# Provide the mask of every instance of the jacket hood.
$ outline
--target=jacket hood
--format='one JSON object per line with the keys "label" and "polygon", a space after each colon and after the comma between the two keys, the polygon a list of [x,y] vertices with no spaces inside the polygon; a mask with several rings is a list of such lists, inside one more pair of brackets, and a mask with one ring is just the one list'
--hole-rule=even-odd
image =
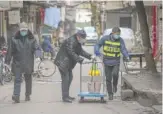
{"label": "jacket hood", "polygon": [[[31,31],[29,29],[28,32],[27,37],[30,39],[34,39],[34,37]],[[21,38],[20,31],[20,29],[16,34],[14,38],[16,39],[20,39]]]}

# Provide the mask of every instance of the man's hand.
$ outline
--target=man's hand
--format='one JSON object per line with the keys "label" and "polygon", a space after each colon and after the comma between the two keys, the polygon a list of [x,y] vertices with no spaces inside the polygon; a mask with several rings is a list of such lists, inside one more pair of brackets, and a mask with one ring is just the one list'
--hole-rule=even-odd
{"label": "man's hand", "polygon": [[100,56],[101,55],[99,51],[97,51],[95,52],[96,56]]}
{"label": "man's hand", "polygon": [[36,50],[35,53],[35,57],[37,58],[41,58],[42,56],[43,55],[41,50]]}
{"label": "man's hand", "polygon": [[127,62],[131,61],[131,59],[132,58],[128,57],[126,58]]}
{"label": "man's hand", "polygon": [[82,59],[78,62],[81,64],[83,63],[84,59]]}
{"label": "man's hand", "polygon": [[92,60],[96,60],[96,56],[94,55],[92,55],[91,58]]}

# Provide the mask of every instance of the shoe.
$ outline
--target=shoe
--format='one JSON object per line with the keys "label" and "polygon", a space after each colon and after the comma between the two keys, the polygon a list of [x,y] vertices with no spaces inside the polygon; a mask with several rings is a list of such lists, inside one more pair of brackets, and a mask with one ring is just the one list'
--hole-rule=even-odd
{"label": "shoe", "polygon": [[117,87],[115,85],[113,88],[113,92],[116,93],[117,91]]}
{"label": "shoe", "polygon": [[113,94],[109,94],[109,100],[113,100]]}
{"label": "shoe", "polygon": [[70,101],[71,100],[75,100],[75,97],[71,97],[69,96]]}
{"label": "shoe", "polygon": [[72,103],[72,100],[68,99],[70,98],[65,98],[64,97],[63,102],[68,103]]}
{"label": "shoe", "polygon": [[15,103],[20,103],[20,101],[19,96],[14,95],[13,94],[12,99]]}
{"label": "shoe", "polygon": [[25,99],[25,101],[30,101],[30,96],[26,96]]}

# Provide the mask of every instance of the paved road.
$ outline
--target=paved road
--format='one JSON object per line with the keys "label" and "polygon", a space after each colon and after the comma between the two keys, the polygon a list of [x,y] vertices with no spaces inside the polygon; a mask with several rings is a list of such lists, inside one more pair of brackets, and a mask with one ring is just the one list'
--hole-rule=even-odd
{"label": "paved road", "polygon": [[[4,86],[0,86],[0,114],[8,114],[12,113],[17,114],[55,114],[53,113],[62,114],[68,113],[75,114],[81,114],[85,113],[96,114],[107,114],[105,113],[112,114],[148,114],[151,110],[150,108],[146,108],[141,106],[136,102],[132,101],[127,102],[121,101],[120,97],[120,93],[121,81],[120,79],[118,84],[119,90],[114,100],[109,102],[105,104],[98,104],[94,103],[90,104],[89,103],[81,104],[78,103],[78,99],[77,94],[79,93],[79,87],[80,83],[79,79],[79,75],[80,69],[79,71],[80,66],[78,64],[73,71],[74,75],[74,78],[71,89],[71,95],[76,97],[77,99],[71,104],[66,104],[61,102],[61,93],[60,82],[56,83],[55,81],[60,80],[60,76],[58,72],[52,77],[47,79],[47,78],[42,79],[42,81],[36,81],[36,79],[33,83],[33,90],[32,99],[31,101],[26,103],[24,100],[24,83],[22,84],[21,103],[17,104],[13,104],[11,99],[13,88],[13,84],[11,83]],[[83,74],[85,75],[87,74],[89,69],[89,65],[85,65],[83,69]],[[84,47],[87,51],[91,53],[93,52],[93,48],[91,47]],[[83,88],[86,92],[87,91],[86,84],[85,84]]]}

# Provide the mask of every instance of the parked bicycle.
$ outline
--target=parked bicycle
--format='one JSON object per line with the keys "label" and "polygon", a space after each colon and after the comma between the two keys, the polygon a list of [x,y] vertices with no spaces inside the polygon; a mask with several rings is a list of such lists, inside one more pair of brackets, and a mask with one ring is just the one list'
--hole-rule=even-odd
{"label": "parked bicycle", "polygon": [[41,58],[36,58],[35,65],[37,65],[36,69],[33,74],[34,77],[40,77],[40,76],[44,77],[48,77],[53,76],[56,71],[56,67],[53,61],[50,56],[52,55],[49,53],[44,52],[43,55],[43,57]]}
{"label": "parked bicycle", "polygon": [[5,82],[10,82],[12,79],[11,70],[9,65],[8,67],[8,65],[4,63],[6,54],[7,53],[7,49],[5,48],[3,48],[0,52],[0,84],[3,85],[4,85]]}

